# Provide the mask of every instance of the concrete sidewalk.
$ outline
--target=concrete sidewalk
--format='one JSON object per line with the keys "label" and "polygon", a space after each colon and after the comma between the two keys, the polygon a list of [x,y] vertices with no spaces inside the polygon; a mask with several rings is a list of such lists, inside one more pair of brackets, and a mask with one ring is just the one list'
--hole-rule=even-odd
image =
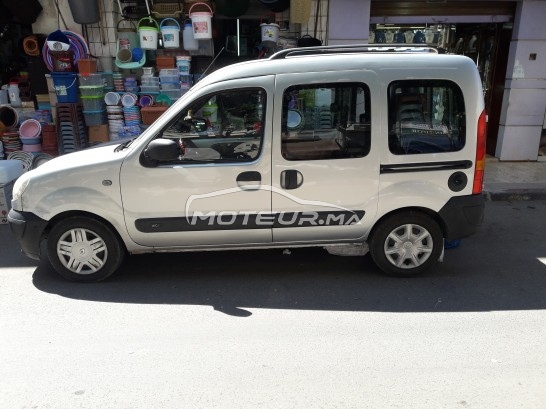
{"label": "concrete sidewalk", "polygon": [[484,190],[487,200],[506,200],[510,201],[519,200],[546,200],[546,161],[528,162],[514,162],[500,161],[496,158],[487,156],[484,179]]}

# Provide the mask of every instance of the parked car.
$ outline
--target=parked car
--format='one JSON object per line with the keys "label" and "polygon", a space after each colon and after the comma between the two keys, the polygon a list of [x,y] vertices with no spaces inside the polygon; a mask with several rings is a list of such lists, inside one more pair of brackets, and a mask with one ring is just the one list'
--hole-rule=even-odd
{"label": "parked car", "polygon": [[333,252],[349,251],[365,254],[368,249],[379,268],[389,275],[408,276],[423,273],[444,257],[444,240],[457,240],[474,233],[483,217],[484,203],[482,188],[485,153],[485,114],[480,76],[473,61],[465,56],[438,54],[431,48],[362,46],[317,47],[283,50],[266,59],[231,65],[214,72],[199,81],[136,139],[115,145],[107,145],[60,156],[21,176],[14,185],[9,223],[26,256],[40,258],[40,241],[47,239],[48,260],[61,275],[74,281],[99,281],[117,271],[127,254],[211,250],[250,249],[322,246]]}

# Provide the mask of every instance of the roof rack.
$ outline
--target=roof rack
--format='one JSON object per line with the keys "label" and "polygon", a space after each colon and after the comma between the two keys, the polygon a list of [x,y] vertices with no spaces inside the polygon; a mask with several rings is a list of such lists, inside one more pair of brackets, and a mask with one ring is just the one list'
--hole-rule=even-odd
{"label": "roof rack", "polygon": [[409,52],[440,53],[436,47],[422,44],[388,44],[381,43],[379,44],[365,44],[343,45],[305,47],[285,49],[277,52],[270,57],[271,60],[278,59],[283,59],[287,57],[326,54],[351,53],[358,52],[382,53],[389,52]]}

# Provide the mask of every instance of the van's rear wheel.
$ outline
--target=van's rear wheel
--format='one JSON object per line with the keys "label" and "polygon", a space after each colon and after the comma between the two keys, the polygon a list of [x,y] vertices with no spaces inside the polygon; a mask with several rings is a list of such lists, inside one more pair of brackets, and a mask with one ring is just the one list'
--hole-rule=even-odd
{"label": "van's rear wheel", "polygon": [[50,262],[57,272],[64,277],[73,281],[84,282],[94,282],[102,280],[113,274],[122,263],[125,255],[125,249],[116,235],[107,225],[89,217],[76,216],[65,219],[56,224],[51,230],[48,236],[48,255]]}
{"label": "van's rear wheel", "polygon": [[416,211],[405,211],[391,216],[384,220],[373,233],[370,243],[370,252],[373,260],[382,271],[389,275],[402,276],[410,276],[420,274],[436,264],[442,252],[443,246],[443,237],[442,232],[437,222],[427,215]]}

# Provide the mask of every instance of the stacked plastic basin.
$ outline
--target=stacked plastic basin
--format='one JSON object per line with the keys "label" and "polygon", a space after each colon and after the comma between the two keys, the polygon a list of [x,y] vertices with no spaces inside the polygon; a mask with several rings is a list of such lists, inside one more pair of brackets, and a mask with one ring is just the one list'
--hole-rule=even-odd
{"label": "stacked plastic basin", "polygon": [[106,110],[104,99],[104,80],[101,73],[91,73],[86,75],[79,74],[80,92],[80,96],[83,106],[83,111],[85,123],[88,126],[93,126],[105,124],[107,123]]}
{"label": "stacked plastic basin", "polygon": [[41,152],[42,148],[42,140],[41,133],[42,129],[41,124],[38,120],[34,119],[27,119],[21,123],[19,130],[19,137],[23,145],[22,150],[26,152],[37,153]]}

